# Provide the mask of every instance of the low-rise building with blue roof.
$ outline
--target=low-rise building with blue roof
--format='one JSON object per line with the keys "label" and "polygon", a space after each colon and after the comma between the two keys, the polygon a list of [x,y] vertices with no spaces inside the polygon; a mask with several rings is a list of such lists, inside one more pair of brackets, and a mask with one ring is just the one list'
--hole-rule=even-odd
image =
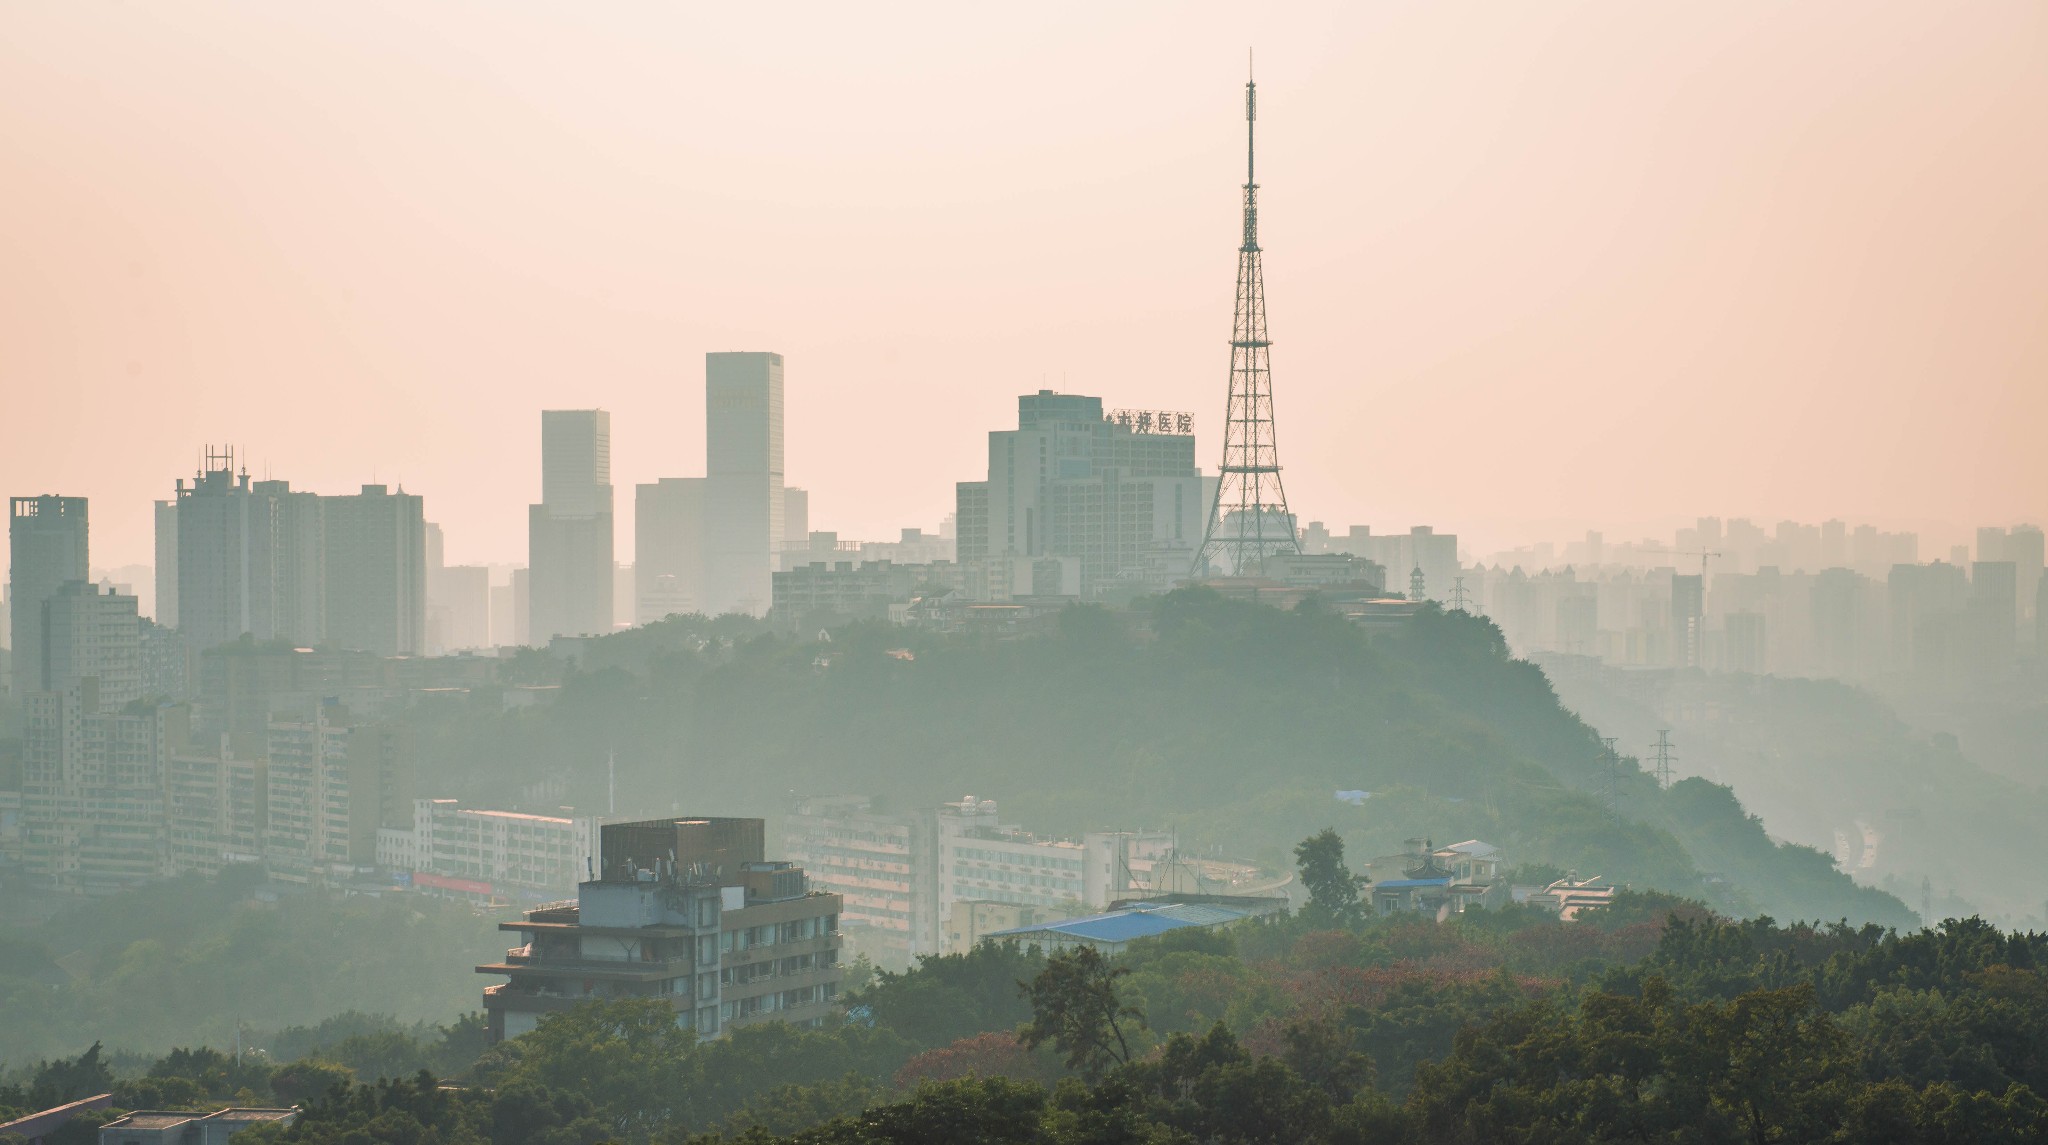
{"label": "low-rise building with blue roof", "polygon": [[1206,903],[1164,903],[1142,902],[1109,912],[995,932],[987,936],[992,940],[1010,942],[1050,955],[1085,946],[1107,955],[1122,954],[1134,940],[1189,927],[1222,927],[1250,917],[1250,912]]}

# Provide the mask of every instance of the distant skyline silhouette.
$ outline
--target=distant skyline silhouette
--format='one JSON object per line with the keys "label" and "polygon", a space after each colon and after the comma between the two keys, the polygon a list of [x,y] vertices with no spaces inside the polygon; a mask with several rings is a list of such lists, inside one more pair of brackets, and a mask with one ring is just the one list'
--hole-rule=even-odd
{"label": "distant skyline silhouette", "polygon": [[869,539],[938,524],[1022,394],[1044,388],[1103,396],[1111,406],[1194,411],[1205,472],[1220,455],[1243,150],[1244,50],[1258,52],[1261,204],[1279,434],[1290,503],[1303,521],[1456,531],[1474,555],[1599,528],[1618,541],[1711,515],[1864,521],[1922,532],[1925,561],[1981,523],[2048,522],[2048,9],[2034,3],[1637,7],[1054,5],[1024,9],[493,5],[241,4],[18,4],[0,46],[0,492],[89,496],[96,567],[151,561],[151,510],[210,443],[232,442],[254,471],[334,494],[374,480],[424,495],[454,564],[524,560],[526,506],[540,497],[540,409],[601,406],[612,412],[621,560],[631,560],[631,485],[703,471],[703,361],[708,350],[775,350],[787,356],[787,482],[812,490],[811,526]]}

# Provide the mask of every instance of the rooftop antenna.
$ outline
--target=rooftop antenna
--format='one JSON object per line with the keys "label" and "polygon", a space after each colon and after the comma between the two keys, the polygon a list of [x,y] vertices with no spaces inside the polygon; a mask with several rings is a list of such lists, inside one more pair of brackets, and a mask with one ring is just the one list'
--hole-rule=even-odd
{"label": "rooftop antenna", "polygon": [[615,751],[608,751],[608,817],[616,817],[616,782]]}

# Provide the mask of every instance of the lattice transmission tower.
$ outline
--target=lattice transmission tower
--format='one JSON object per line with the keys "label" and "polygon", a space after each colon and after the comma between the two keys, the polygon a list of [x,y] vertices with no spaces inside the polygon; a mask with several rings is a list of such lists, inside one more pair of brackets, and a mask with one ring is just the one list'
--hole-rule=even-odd
{"label": "lattice transmission tower", "polygon": [[1657,741],[1651,746],[1655,753],[1655,770],[1660,788],[1670,788],[1672,781],[1672,765],[1678,758],[1672,753],[1668,729],[1659,729]]}
{"label": "lattice transmission tower", "polygon": [[1242,242],[1239,251],[1230,381],[1220,479],[1203,540],[1194,560],[1195,575],[1213,575],[1219,558],[1237,576],[1257,574],[1270,554],[1300,552],[1294,519],[1286,504],[1277,455],[1261,250],[1258,240],[1257,185],[1254,174],[1255,82],[1246,83],[1247,180],[1243,188]]}

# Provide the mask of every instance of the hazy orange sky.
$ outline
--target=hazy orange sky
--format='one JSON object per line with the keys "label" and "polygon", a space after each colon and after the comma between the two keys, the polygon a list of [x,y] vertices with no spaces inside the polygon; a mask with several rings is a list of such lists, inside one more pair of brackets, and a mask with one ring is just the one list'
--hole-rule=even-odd
{"label": "hazy orange sky", "polygon": [[1242,165],[1245,48],[1258,50],[1263,217],[1281,448],[1291,503],[1305,520],[1458,530],[1474,551],[1595,527],[1631,536],[1700,514],[1864,520],[1927,530],[2048,517],[2048,4],[2008,3],[819,5],[0,2],[0,490],[90,495],[96,566],[150,560],[150,508],[210,440],[240,443],[254,468],[321,492],[403,482],[447,528],[449,561],[524,560],[524,505],[538,497],[540,408],[611,409],[622,559],[630,559],[632,483],[702,473],[702,354],[768,348],[787,355],[788,481],[813,489],[812,526],[866,539],[940,521],[956,480],[980,477],[986,430],[1013,424],[1015,395],[1045,386],[1195,413],[1205,469],[1219,453]]}

